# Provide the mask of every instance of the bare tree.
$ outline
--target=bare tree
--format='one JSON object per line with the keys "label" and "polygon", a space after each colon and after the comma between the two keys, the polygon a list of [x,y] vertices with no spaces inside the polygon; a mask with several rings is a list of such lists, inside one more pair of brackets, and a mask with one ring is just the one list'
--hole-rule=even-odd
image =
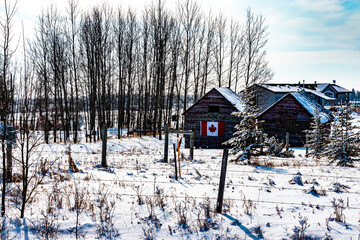
{"label": "bare tree", "polygon": [[[70,81],[70,85],[71,89],[70,93],[71,99],[71,105],[70,103],[71,112],[74,114],[73,119],[73,141],[74,143],[78,142],[78,136],[80,112],[80,108],[79,95],[80,95],[79,88],[79,75],[78,71],[79,67],[79,56],[78,52],[79,50],[77,44],[78,30],[77,23],[78,7],[78,2],[75,0],[68,0],[68,12],[70,24],[70,30],[67,30],[67,35],[68,41],[71,46],[70,73],[72,81]],[[75,100],[73,99],[75,94]]]}
{"label": "bare tree", "polygon": [[236,66],[239,64],[237,64],[241,58],[242,54],[236,54],[240,52],[239,49],[241,46],[242,38],[240,30],[240,26],[238,22],[233,19],[232,18],[230,22],[229,35],[229,42],[230,46],[229,50],[229,54],[228,75],[228,86],[230,89],[233,85],[237,86],[236,85],[236,81],[235,80],[235,85],[233,80],[234,76],[236,80]]}
{"label": "bare tree", "polygon": [[227,39],[226,37],[227,25],[226,21],[227,21],[224,15],[220,13],[216,19],[215,20],[215,40],[214,55],[215,61],[214,63],[217,82],[217,87],[222,87],[223,85],[223,78],[225,71],[226,43]]}
{"label": "bare tree", "polygon": [[215,25],[214,20],[213,20],[211,15],[209,14],[207,18],[206,31],[207,31],[206,36],[206,48],[203,55],[202,79],[201,82],[201,94],[202,96],[206,93],[208,84],[208,78],[211,73],[212,67],[212,63],[213,57],[212,59],[213,53],[213,48],[215,33]]}
{"label": "bare tree", "polygon": [[21,219],[25,216],[25,209],[35,193],[35,189],[42,183],[49,167],[46,159],[43,159],[41,152],[37,151],[41,141],[42,135],[39,134],[31,129],[31,123],[36,113],[35,105],[33,101],[36,97],[36,90],[38,87],[30,74],[25,71],[24,74],[22,83],[24,85],[19,96],[19,114],[21,115],[22,121],[20,128],[21,129],[18,135],[17,141],[19,149],[19,154],[13,157],[19,166],[21,179],[21,183],[16,185],[21,198],[21,202],[19,206]]}
{"label": "bare tree", "polygon": [[0,26],[1,24],[1,51],[2,69],[0,73],[0,120],[2,123],[1,135],[2,162],[3,174],[2,185],[1,216],[3,217],[5,214],[5,201],[7,181],[8,180],[7,173],[7,155],[6,151],[7,133],[7,123],[9,112],[9,103],[14,90],[10,88],[13,86],[13,75],[10,71],[11,59],[15,51],[11,47],[11,43],[14,36],[12,31],[13,23],[13,19],[16,12],[17,1],[12,2],[10,1],[4,0],[4,15],[1,19]]}
{"label": "bare tree", "polygon": [[177,7],[178,18],[181,25],[182,35],[182,45],[183,57],[182,61],[184,78],[184,96],[183,105],[184,111],[187,107],[188,99],[188,93],[190,86],[190,75],[192,71],[190,61],[191,63],[191,53],[193,46],[194,40],[193,42],[194,36],[194,29],[196,28],[196,24],[200,21],[198,19],[200,16],[200,8],[198,4],[194,1],[190,0],[185,0],[182,4],[179,0]]}
{"label": "bare tree", "polygon": [[[49,142],[50,120],[50,83],[50,76],[49,61],[48,36],[48,30],[46,27],[46,16],[43,12],[38,18],[38,27],[35,33],[35,38],[30,44],[30,54],[31,60],[33,64],[32,66],[38,79],[39,83],[38,95],[37,95],[39,102],[39,123],[42,118],[41,126],[37,126],[44,131],[44,140],[47,145]],[[43,111],[45,111],[45,116],[42,115]]]}
{"label": "bare tree", "polygon": [[246,22],[244,28],[244,47],[243,45],[244,56],[242,60],[241,67],[244,74],[243,79],[244,88],[246,89],[253,84],[258,83],[263,83],[270,80],[274,74],[268,65],[266,58],[266,52],[265,48],[267,41],[268,33],[267,31],[268,27],[265,23],[265,18],[261,15],[255,15],[250,8],[248,9]]}
{"label": "bare tree", "polygon": [[117,75],[117,80],[118,84],[117,89],[118,89],[117,96],[117,116],[118,138],[120,139],[122,133],[121,129],[122,129],[124,123],[125,103],[125,51],[124,53],[125,45],[125,34],[126,20],[123,13],[121,9],[118,9],[116,20],[114,22],[115,41],[116,61],[118,74]]}

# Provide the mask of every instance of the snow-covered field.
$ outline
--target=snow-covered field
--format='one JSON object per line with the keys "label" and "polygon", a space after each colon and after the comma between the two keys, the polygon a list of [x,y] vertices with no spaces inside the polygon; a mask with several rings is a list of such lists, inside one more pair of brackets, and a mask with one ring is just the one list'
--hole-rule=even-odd
{"label": "snow-covered field", "polygon": [[[6,227],[10,234],[17,239],[44,239],[44,234],[39,230],[54,229],[55,234],[49,238],[68,239],[75,239],[76,216],[79,215],[80,237],[86,239],[97,239],[103,232],[103,238],[115,237],[121,239],[287,239],[294,237],[294,229],[298,226],[299,231],[318,239],[358,239],[360,235],[360,167],[359,163],[353,168],[330,166],[325,158],[318,161],[305,158],[305,149],[295,149],[296,158],[286,159],[267,157],[255,159],[255,165],[245,165],[229,162],[227,169],[224,199],[223,214],[214,213],[218,191],[222,156],[222,150],[211,150],[195,149],[194,161],[187,160],[189,149],[180,148],[186,158],[181,163],[181,178],[174,180],[174,164],[162,163],[164,142],[152,137],[136,138],[108,139],[108,157],[109,171],[99,167],[101,160],[101,142],[71,144],[71,156],[81,171],[77,173],[70,173],[68,165],[67,145],[59,144],[42,145],[36,151],[41,152],[41,157],[56,160],[43,184],[36,189],[37,193],[26,209],[24,221],[18,218],[20,213],[16,207],[16,196],[9,196],[7,215],[8,222]],[[74,204],[77,195],[85,201],[76,215]],[[169,154],[171,161],[174,155],[172,144],[176,139],[174,135],[170,140]]]}

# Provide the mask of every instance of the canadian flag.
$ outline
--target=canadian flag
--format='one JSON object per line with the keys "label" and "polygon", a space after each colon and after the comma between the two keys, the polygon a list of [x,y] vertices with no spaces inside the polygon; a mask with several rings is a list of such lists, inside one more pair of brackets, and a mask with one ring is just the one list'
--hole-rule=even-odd
{"label": "canadian flag", "polygon": [[201,121],[200,123],[201,135],[204,136],[224,136],[224,122],[213,122]]}

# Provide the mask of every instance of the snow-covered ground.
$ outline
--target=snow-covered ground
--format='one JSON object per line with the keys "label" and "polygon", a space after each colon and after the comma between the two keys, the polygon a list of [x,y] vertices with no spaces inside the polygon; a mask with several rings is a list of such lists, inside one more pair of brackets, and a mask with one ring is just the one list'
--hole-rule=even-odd
{"label": "snow-covered ground", "polygon": [[[59,144],[41,145],[37,150],[43,158],[56,160],[43,184],[36,189],[37,193],[27,208],[25,214],[25,220],[20,220],[15,196],[9,196],[7,215],[8,222],[6,227],[12,237],[30,239],[45,238],[38,230],[44,229],[45,224],[52,225],[57,233],[49,238],[75,239],[76,213],[74,209],[74,200],[77,194],[86,200],[79,213],[80,237],[87,239],[97,239],[103,229],[120,239],[227,239],[290,239],[294,234],[294,228],[303,226],[305,234],[319,239],[331,236],[334,239],[358,239],[360,232],[359,224],[360,216],[360,167],[359,163],[353,168],[347,168],[331,165],[324,159],[317,161],[305,158],[305,149],[295,149],[296,158],[286,159],[263,157],[254,160],[257,166],[237,164],[230,161],[227,168],[223,214],[214,213],[218,193],[222,154],[222,150],[195,149],[194,161],[187,160],[189,149],[180,148],[185,158],[181,163],[181,177],[176,181],[174,177],[174,163],[162,163],[164,142],[152,137],[137,138],[109,139],[107,147],[109,171],[99,167],[101,160],[101,142],[71,144],[71,155],[81,172],[73,173],[69,171],[67,149],[69,145]],[[172,143],[177,140],[173,135],[170,140],[169,151],[170,160],[174,159]],[[102,225],[100,217],[108,217]],[[334,204],[338,207],[336,217]],[[104,238],[111,237],[105,234]]]}

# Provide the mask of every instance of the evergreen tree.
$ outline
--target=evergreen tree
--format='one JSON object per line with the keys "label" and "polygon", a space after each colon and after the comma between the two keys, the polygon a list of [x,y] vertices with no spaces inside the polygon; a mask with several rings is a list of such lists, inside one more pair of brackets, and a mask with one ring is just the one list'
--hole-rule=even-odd
{"label": "evergreen tree", "polygon": [[249,90],[245,90],[242,94],[243,110],[240,112],[236,112],[232,114],[240,118],[240,122],[235,127],[237,130],[232,138],[224,143],[232,146],[232,152],[236,157],[236,159],[241,161],[246,159],[250,160],[251,156],[256,154],[257,150],[260,145],[260,135],[259,126],[260,122],[256,119],[259,114],[259,109],[256,105],[254,100],[255,96],[254,92]]}
{"label": "evergreen tree", "polygon": [[327,143],[327,135],[329,134],[329,130],[327,129],[325,124],[321,122],[321,117],[318,110],[315,111],[315,115],[313,118],[313,122],[312,120],[310,128],[312,129],[304,131],[308,134],[309,138],[309,141],[307,145],[310,148],[309,155],[319,159],[324,156],[324,150]]}
{"label": "evergreen tree", "polygon": [[328,138],[328,143],[325,149],[325,155],[329,158],[331,162],[337,161],[337,165],[346,166],[352,166],[353,161],[353,157],[357,155],[359,151],[359,137],[357,133],[355,133],[356,126],[352,122],[353,118],[351,115],[351,109],[349,105],[344,105],[336,112],[334,121],[332,123],[331,129],[331,133]]}

